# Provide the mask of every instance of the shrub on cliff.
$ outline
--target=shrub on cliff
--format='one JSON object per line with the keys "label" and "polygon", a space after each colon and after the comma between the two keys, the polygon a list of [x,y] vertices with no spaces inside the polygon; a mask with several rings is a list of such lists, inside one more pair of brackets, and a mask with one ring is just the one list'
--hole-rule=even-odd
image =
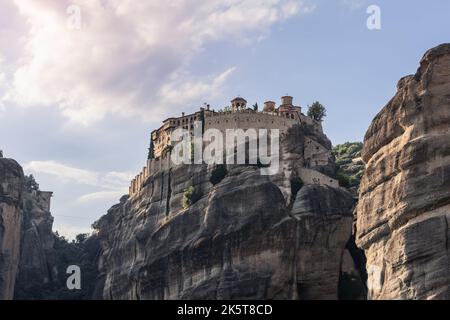
{"label": "shrub on cliff", "polygon": [[198,201],[201,197],[201,196],[200,192],[196,190],[193,186],[189,186],[185,191],[183,195],[183,208],[185,209],[187,208]]}
{"label": "shrub on cliff", "polygon": [[340,183],[340,185],[347,188],[358,187],[362,176],[364,171],[364,164],[361,159],[361,152],[364,145],[360,142],[347,142],[343,144],[338,145],[333,148],[332,153],[336,159],[336,163],[338,166],[338,171],[336,176]]}
{"label": "shrub on cliff", "polygon": [[221,182],[228,172],[225,164],[219,164],[212,170],[210,179],[209,179],[212,184],[215,185]]}
{"label": "shrub on cliff", "polygon": [[77,235],[76,234],[75,241],[78,245],[79,244],[83,243],[90,235],[89,233],[81,233]]}
{"label": "shrub on cliff", "polygon": [[350,182],[350,177],[345,174],[341,172],[338,172],[336,176],[338,181],[339,181],[339,185],[342,187],[349,188],[351,187]]}
{"label": "shrub on cliff", "polygon": [[148,157],[146,158],[150,159],[153,159],[154,157],[154,145],[152,137],[150,137],[150,145],[148,149]]}

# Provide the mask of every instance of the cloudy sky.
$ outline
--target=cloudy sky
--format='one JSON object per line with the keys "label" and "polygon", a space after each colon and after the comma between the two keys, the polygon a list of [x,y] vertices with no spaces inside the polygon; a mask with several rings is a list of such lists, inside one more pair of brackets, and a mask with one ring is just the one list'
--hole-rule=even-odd
{"label": "cloudy sky", "polygon": [[[6,157],[14,158],[22,164],[26,173],[35,175],[43,190],[54,190],[52,210],[55,220],[55,229],[68,237],[90,230],[90,225],[126,192],[131,177],[140,171],[146,159],[149,133],[167,116],[196,110],[206,101],[217,109],[227,105],[232,97],[242,95],[251,103],[275,100],[287,93],[295,97],[295,102],[305,107],[315,100],[321,101],[329,111],[324,126],[327,134],[335,144],[347,141],[360,141],[371,120],[394,93],[398,78],[415,72],[420,58],[427,49],[450,40],[450,2],[446,0],[421,1],[309,0],[148,0],[0,0],[0,146]],[[381,8],[381,30],[370,30],[367,26],[367,8],[374,4]]]}

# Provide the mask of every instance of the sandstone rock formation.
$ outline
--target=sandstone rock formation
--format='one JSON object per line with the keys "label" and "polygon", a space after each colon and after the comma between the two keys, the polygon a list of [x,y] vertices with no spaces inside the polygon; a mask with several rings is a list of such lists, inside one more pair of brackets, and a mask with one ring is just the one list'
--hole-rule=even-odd
{"label": "sandstone rock formation", "polygon": [[0,299],[25,298],[32,298],[41,293],[44,286],[50,282],[55,281],[57,273],[54,258],[54,235],[52,231],[53,218],[50,213],[49,208],[50,193],[40,191],[38,186],[32,177],[24,176],[21,166],[15,161],[11,159],[0,158]]}
{"label": "sandstone rock formation", "polygon": [[56,282],[58,274],[54,247],[55,237],[52,230],[53,222],[53,218],[50,212],[49,199],[49,193],[40,191],[32,176],[25,177],[25,181],[22,194],[22,200],[23,204],[21,213],[23,221],[21,236],[21,244],[19,268],[15,286],[15,299],[46,298],[43,295],[44,288],[52,282]]}
{"label": "sandstone rock formation", "polygon": [[20,246],[22,221],[21,206],[22,202],[23,172],[19,164],[13,160],[9,159],[0,158],[0,299],[12,299],[14,292],[14,287],[20,256]]}
{"label": "sandstone rock formation", "polygon": [[428,51],[423,58],[416,74],[401,79],[395,96],[374,119],[366,134],[362,156],[367,168],[361,182],[357,210],[357,244],[366,251],[369,280],[369,299],[450,299],[450,259],[449,255],[450,241],[450,61],[450,44],[444,44]]}
{"label": "sandstone rock formation", "polygon": [[[353,198],[345,189],[321,185],[302,185],[299,176],[300,169],[306,166],[304,157],[305,139],[309,138],[330,150],[332,145],[323,134],[309,127],[294,126],[281,141],[281,173],[274,176],[262,176],[257,166],[228,166],[225,178],[215,185],[209,182],[214,167],[203,165],[184,165],[157,172],[148,178],[138,196],[131,198],[123,197],[120,203],[112,207],[96,224],[103,252],[99,260],[98,290],[108,299],[336,299],[343,262],[349,255],[345,248],[351,235]],[[187,208],[183,208],[183,193],[192,185],[201,198]],[[335,166],[330,155],[330,163],[313,169],[326,173],[333,172]]]}

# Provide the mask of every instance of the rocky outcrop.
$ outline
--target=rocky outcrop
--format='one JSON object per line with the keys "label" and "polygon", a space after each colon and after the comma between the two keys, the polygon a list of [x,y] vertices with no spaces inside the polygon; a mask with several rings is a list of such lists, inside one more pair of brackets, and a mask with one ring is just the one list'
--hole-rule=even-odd
{"label": "rocky outcrop", "polygon": [[22,190],[24,177],[22,169],[18,163],[10,159],[0,158],[0,299],[12,299],[14,292],[14,287],[20,256],[20,245],[22,225],[22,216],[21,212],[22,198]]}
{"label": "rocky outcrop", "polygon": [[45,298],[44,289],[51,283],[57,281],[58,272],[56,262],[54,245],[55,241],[55,236],[52,230],[53,218],[50,212],[50,193],[40,191],[38,186],[32,176],[25,178],[22,196],[23,205],[22,212],[23,221],[21,237],[21,248],[19,270],[15,287],[15,299],[28,299]]}
{"label": "rocky outcrop", "polygon": [[24,176],[21,166],[15,161],[11,159],[0,158],[0,299],[46,297],[42,296],[44,287],[51,282],[56,281],[57,272],[54,257],[54,235],[52,231],[53,218],[49,212],[51,192],[41,192],[33,177]]}
{"label": "rocky outcrop", "polygon": [[357,210],[357,244],[366,251],[369,280],[369,299],[450,299],[450,259],[449,255],[450,213],[450,43],[433,48],[425,54],[415,75],[404,77],[398,84],[398,91],[394,97],[375,118],[366,134],[362,156],[367,167],[361,182]]}
{"label": "rocky outcrop", "polygon": [[[96,224],[102,249],[99,265],[98,289],[106,299],[332,299],[338,298],[338,289],[344,260],[349,256],[345,248],[351,234],[353,198],[345,189],[319,185],[303,185],[299,178],[299,172],[304,166],[304,142],[306,136],[331,149],[331,142],[322,134],[308,127],[294,126],[281,140],[281,169],[279,174],[274,176],[262,176],[257,166],[227,166],[227,175],[214,186],[210,181],[214,167],[203,165],[184,165],[157,172],[148,178],[138,196],[131,198],[123,197],[120,203],[112,207]],[[199,199],[188,207],[183,207],[183,196],[188,187],[193,187]],[[334,162],[316,169],[328,173],[334,169]]]}

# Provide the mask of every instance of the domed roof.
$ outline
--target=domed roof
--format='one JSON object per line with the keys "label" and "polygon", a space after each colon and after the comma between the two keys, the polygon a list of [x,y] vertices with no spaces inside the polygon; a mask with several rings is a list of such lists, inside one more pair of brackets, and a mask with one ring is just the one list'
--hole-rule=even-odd
{"label": "domed roof", "polygon": [[244,98],[237,96],[239,97],[237,97],[230,101],[233,103],[234,102],[243,102],[247,103],[247,102]]}

